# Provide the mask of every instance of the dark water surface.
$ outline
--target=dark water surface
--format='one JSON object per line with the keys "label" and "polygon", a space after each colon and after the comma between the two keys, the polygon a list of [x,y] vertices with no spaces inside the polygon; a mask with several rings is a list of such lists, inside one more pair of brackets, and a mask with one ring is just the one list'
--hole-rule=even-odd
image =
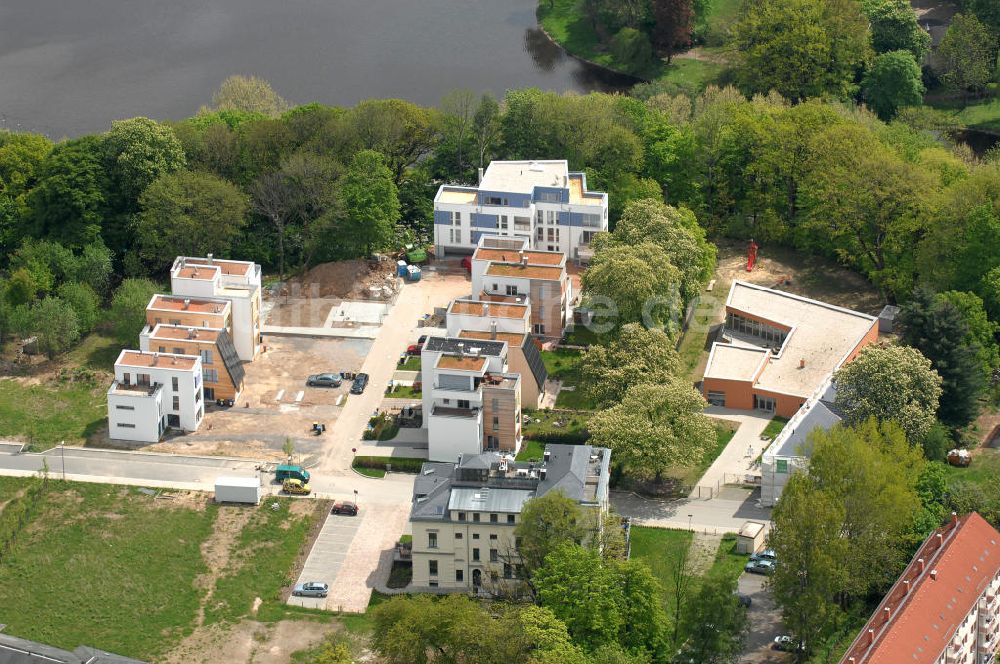
{"label": "dark water surface", "polygon": [[465,88],[502,94],[507,88],[533,86],[560,91],[616,90],[634,81],[576,61],[547,40],[535,23],[536,0],[0,0],[0,127],[38,131],[55,138],[107,129],[113,119],[144,115],[160,119],[179,119],[195,113],[227,75],[238,73],[259,75],[269,80],[281,95],[295,103],[352,104],[369,97],[401,97],[423,104],[434,104],[450,89]]}

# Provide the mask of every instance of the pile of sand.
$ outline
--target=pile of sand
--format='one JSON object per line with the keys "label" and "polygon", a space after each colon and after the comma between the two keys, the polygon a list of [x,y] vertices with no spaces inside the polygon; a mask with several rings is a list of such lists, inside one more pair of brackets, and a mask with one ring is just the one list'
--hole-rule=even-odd
{"label": "pile of sand", "polygon": [[299,297],[315,297],[349,299],[365,299],[368,294],[367,289],[371,286],[382,286],[392,274],[392,263],[388,261],[374,265],[366,260],[355,259],[321,264],[313,268],[301,277],[291,280],[289,286],[290,292]]}

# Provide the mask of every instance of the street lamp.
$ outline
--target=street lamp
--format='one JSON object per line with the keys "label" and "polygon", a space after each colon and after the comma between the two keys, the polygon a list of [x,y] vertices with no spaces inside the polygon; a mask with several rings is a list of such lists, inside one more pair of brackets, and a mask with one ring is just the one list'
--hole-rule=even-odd
{"label": "street lamp", "polygon": [[65,471],[65,466],[64,445],[64,441],[61,441],[59,445],[61,454],[62,475],[62,479],[65,483],[66,478]]}
{"label": "street lamp", "polygon": [[355,505],[357,505],[358,497],[358,490],[356,489],[353,491],[355,500],[354,499]]}
{"label": "street lamp", "polygon": [[688,514],[689,524],[689,531],[693,530],[692,529],[692,520],[693,516],[692,514]]}

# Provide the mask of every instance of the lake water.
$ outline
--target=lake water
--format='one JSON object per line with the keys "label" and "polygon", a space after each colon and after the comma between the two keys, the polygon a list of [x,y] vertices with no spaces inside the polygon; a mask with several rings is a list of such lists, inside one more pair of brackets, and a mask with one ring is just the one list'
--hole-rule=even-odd
{"label": "lake water", "polygon": [[536,0],[4,0],[0,5],[0,126],[11,129],[40,131],[54,138],[105,130],[114,119],[143,115],[159,119],[179,119],[194,114],[224,78],[235,73],[258,75],[270,81],[280,94],[294,103],[318,102],[349,105],[369,97],[401,97],[423,104],[436,104],[447,91],[460,87],[500,95],[508,88],[534,86],[559,91],[617,90],[632,84],[631,79],[580,63],[549,42],[536,26]]}

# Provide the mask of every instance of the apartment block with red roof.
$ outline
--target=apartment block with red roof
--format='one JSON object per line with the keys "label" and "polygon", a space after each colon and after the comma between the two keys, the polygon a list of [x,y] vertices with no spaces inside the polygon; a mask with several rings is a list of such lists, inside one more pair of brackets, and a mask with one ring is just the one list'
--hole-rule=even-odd
{"label": "apartment block with red roof", "polygon": [[109,436],[113,439],[153,443],[159,440],[169,427],[189,432],[196,430],[203,419],[204,411],[201,357],[194,355],[122,350],[114,366],[115,378],[107,393]]}
{"label": "apartment block with red roof", "polygon": [[231,337],[227,329],[219,328],[167,325],[161,323],[151,328],[147,327],[140,335],[140,350],[153,352],[200,356],[202,361],[204,398],[210,402],[219,399],[236,401],[243,389],[245,373],[243,365],[238,357]]}
{"label": "apartment block with red roof", "polygon": [[842,659],[839,664],[990,664],[995,658],[1000,619],[1000,533],[976,512],[960,517],[954,515],[949,523],[933,532],[923,543],[905,570],[887,594]]}

